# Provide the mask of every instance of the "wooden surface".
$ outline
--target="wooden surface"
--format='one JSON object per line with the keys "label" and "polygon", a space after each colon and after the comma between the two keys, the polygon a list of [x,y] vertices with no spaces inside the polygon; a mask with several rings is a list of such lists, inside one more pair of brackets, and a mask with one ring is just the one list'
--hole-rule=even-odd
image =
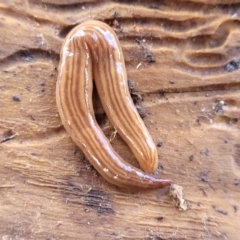
{"label": "wooden surface", "polygon": [[[239,239],[240,205],[240,53],[240,1],[219,0],[163,1],[148,0],[144,1],[44,0],[0,0],[0,172],[0,235],[3,240],[18,239],[214,239]],[[120,40],[126,61],[128,78],[135,82],[135,89],[143,98],[142,106],[146,109],[147,115],[144,120],[155,142],[159,144],[159,174],[164,177],[170,177],[177,184],[183,187],[184,196],[188,203],[188,210],[180,211],[175,207],[168,195],[168,189],[138,192],[125,190],[110,185],[99,176],[72,141],[62,126],[56,106],[55,97],[55,88],[60,48],[66,34],[77,24],[87,19],[95,19],[102,20],[113,26]],[[121,156],[137,166],[131,151],[117,134],[111,143]],[[113,129],[109,129],[105,132],[110,135]]]}

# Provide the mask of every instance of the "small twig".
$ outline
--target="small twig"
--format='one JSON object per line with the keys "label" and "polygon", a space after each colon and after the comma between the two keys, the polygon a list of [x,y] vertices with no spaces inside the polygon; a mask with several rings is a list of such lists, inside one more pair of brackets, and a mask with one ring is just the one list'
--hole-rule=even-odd
{"label": "small twig", "polygon": [[109,139],[110,142],[116,137],[117,131],[115,128],[114,132],[111,133],[110,140]]}
{"label": "small twig", "polygon": [[17,133],[14,134],[9,136],[4,137],[0,142],[1,143],[6,142],[20,135]]}

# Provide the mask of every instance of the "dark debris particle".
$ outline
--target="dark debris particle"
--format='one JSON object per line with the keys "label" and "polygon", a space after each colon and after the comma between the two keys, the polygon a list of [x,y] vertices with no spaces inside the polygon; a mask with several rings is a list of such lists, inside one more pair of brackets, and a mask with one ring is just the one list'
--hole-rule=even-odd
{"label": "dark debris particle", "polygon": [[161,240],[165,240],[163,238],[157,235],[155,236],[150,236],[152,237],[148,239]]}
{"label": "dark debris particle", "polygon": [[147,112],[145,108],[143,108],[139,103],[138,105],[137,103],[136,108],[139,114],[142,119],[146,117],[147,116]]}
{"label": "dark debris particle", "polygon": [[19,55],[24,61],[31,61],[29,60],[34,59],[34,52],[30,51],[21,51],[20,50]]}
{"label": "dark debris particle", "polygon": [[228,72],[231,72],[236,70],[240,68],[240,58],[236,58],[238,59],[235,59],[225,65],[224,70]]}
{"label": "dark debris particle", "polygon": [[76,155],[77,151],[77,149],[75,149],[74,151],[73,149],[73,154]]}
{"label": "dark debris particle", "polygon": [[235,178],[234,183],[236,186],[240,186],[240,179],[236,179]]}
{"label": "dark debris particle", "polygon": [[140,94],[136,92],[131,92],[131,96],[133,100],[134,104],[141,102],[142,100],[141,94]]}
{"label": "dark debris particle", "polygon": [[135,85],[133,81],[132,80],[128,80],[128,86],[130,93],[132,99],[139,114],[141,118],[145,118],[147,115],[146,109],[142,107],[141,103],[143,100],[143,99],[140,93],[138,93],[134,91]]}
{"label": "dark debris particle", "polygon": [[216,113],[223,113],[224,112],[223,107],[225,104],[225,102],[224,101],[220,101],[215,105],[214,110]]}
{"label": "dark debris particle", "polygon": [[157,147],[162,147],[163,143],[164,142],[159,141],[157,144]]}
{"label": "dark debris particle", "polygon": [[201,181],[206,182],[208,182],[207,176],[203,175],[201,175]]}
{"label": "dark debris particle", "polygon": [[204,188],[200,188],[200,189],[205,197],[206,195],[207,197],[207,193]]}
{"label": "dark debris particle", "polygon": [[135,42],[140,45],[141,45],[141,39],[135,39]]}
{"label": "dark debris particle", "polygon": [[164,166],[162,164],[158,164],[158,169],[160,170],[164,170]]}
{"label": "dark debris particle", "polygon": [[231,120],[230,118],[229,124],[236,124],[238,122],[238,118],[232,118]]}
{"label": "dark debris particle", "polygon": [[149,51],[148,50],[145,54],[146,61],[150,63],[155,62],[156,62],[156,60],[153,53]]}
{"label": "dark debris particle", "polygon": [[118,14],[116,11],[115,11],[112,16],[114,17],[112,18],[117,18]]}
{"label": "dark debris particle", "polygon": [[144,40],[139,39],[135,39],[136,43],[141,46],[142,49],[144,54],[144,61],[150,63],[156,62],[156,60],[154,56],[153,52],[149,51],[145,45],[144,44]]}
{"label": "dark debris particle", "polygon": [[20,97],[16,95],[13,95],[12,98],[14,101],[19,102],[21,101]]}
{"label": "dark debris particle", "polygon": [[218,209],[215,205],[212,205],[213,209],[215,209],[215,211],[219,213],[224,215],[228,215],[228,212],[227,211]]}
{"label": "dark debris particle", "polygon": [[82,195],[83,191],[82,186],[80,186],[70,179],[68,179],[67,182],[68,186],[70,187],[71,191],[74,195]]}
{"label": "dark debris particle", "polygon": [[192,161],[194,160],[194,156],[192,155],[190,155],[189,160]]}
{"label": "dark debris particle", "polygon": [[151,5],[150,4],[149,9],[154,9],[158,10],[159,8],[159,6],[155,5]]}
{"label": "dark debris particle", "polygon": [[163,98],[166,100],[168,100],[168,98],[165,91],[160,91],[158,95],[160,99]]}
{"label": "dark debris particle", "polygon": [[111,236],[115,236],[118,237],[119,236],[118,233],[114,232],[110,233]]}
{"label": "dark debris particle", "polygon": [[238,209],[239,208],[235,205],[233,206],[234,212],[235,213],[236,213]]}
{"label": "dark debris particle", "polygon": [[35,119],[33,115],[30,115],[31,120],[35,121]]}
{"label": "dark debris particle", "polygon": [[158,219],[156,220],[160,221],[164,219],[164,217],[162,216],[160,216],[156,218]]}
{"label": "dark debris particle", "polygon": [[91,208],[95,210],[100,214],[114,214],[115,212],[113,208],[112,209],[111,199],[111,195],[103,191],[102,191],[91,189],[87,194],[87,195],[84,199],[84,205],[89,208]]}
{"label": "dark debris particle", "polygon": [[120,28],[120,24],[118,20],[114,19],[113,22],[113,26],[116,28]]}
{"label": "dark debris particle", "polygon": [[208,182],[208,174],[211,172],[209,171],[207,172],[201,172],[200,175],[201,181],[209,183]]}
{"label": "dark debris particle", "polygon": [[28,87],[27,85],[26,90],[31,91],[31,87],[29,85]]}
{"label": "dark debris particle", "polygon": [[131,92],[134,90],[135,86],[135,85],[134,81],[130,80],[128,80],[128,85],[130,93]]}

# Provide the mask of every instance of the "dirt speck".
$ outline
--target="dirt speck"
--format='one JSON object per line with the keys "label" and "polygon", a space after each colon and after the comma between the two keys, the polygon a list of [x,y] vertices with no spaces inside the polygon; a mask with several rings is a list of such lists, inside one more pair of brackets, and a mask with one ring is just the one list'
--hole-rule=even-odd
{"label": "dirt speck", "polygon": [[14,101],[19,102],[21,101],[20,97],[16,95],[13,95],[12,98]]}
{"label": "dirt speck", "polygon": [[176,184],[172,184],[170,188],[169,193],[170,198],[173,200],[173,203],[180,211],[187,210],[188,206],[186,200],[184,199],[183,192],[183,187]]}

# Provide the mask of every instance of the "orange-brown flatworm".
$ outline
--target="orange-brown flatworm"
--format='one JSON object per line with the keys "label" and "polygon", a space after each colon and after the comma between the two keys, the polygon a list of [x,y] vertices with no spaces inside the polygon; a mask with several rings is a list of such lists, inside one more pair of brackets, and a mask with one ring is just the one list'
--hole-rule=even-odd
{"label": "orange-brown flatworm", "polygon": [[[159,188],[167,186],[171,184],[171,180],[167,179],[162,179],[154,175],[149,174],[156,170],[158,163],[158,159],[156,147],[150,135],[138,113],[131,98],[128,87],[125,65],[122,50],[117,37],[113,29],[103,22],[90,20],[83,23],[74,28],[67,36],[62,47],[58,78],[56,92],[57,105],[62,122],[65,128],[73,140],[83,152],[87,158],[99,173],[108,181],[115,185],[126,188]],[[123,160],[114,150],[99,126],[95,118],[92,101],[93,79],[94,79],[101,102],[109,120],[123,139],[128,145],[144,171],[134,167]]]}

